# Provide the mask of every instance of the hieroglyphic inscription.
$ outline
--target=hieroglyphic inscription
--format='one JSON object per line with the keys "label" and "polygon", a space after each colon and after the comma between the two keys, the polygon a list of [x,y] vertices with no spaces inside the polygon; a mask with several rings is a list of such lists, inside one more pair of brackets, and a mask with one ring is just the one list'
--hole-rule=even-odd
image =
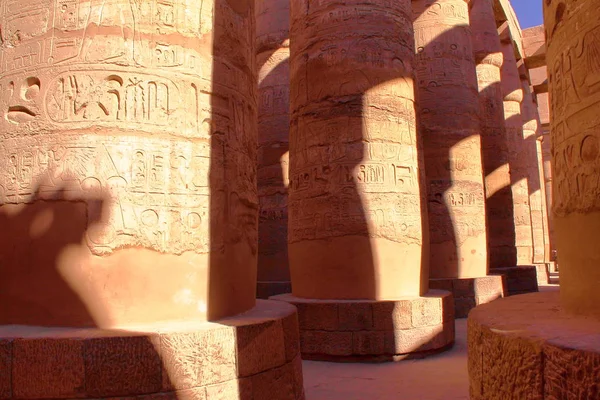
{"label": "hieroglyphic inscription", "polygon": [[[568,17],[569,21],[549,21],[549,37],[552,37],[548,50],[548,60],[552,60],[548,67],[549,75],[552,124],[553,194],[553,207],[555,215],[562,216],[575,212],[587,212],[600,209],[600,146],[600,137],[598,131],[600,124],[598,109],[600,102],[600,54],[599,49],[600,27],[596,21],[588,18],[586,12],[580,12]],[[565,29],[577,25],[577,29]],[[554,4],[548,8],[553,11]]]}
{"label": "hieroglyphic inscription", "polygon": [[[126,246],[139,245],[162,251],[208,251],[207,237],[203,234],[208,228],[209,192],[207,174],[209,167],[210,148],[207,143],[179,143],[167,144],[154,140],[132,140],[122,136],[119,140],[102,141],[97,137],[85,136],[65,138],[59,145],[32,139],[7,139],[0,148],[0,170],[8,172],[0,176],[1,197],[0,204],[13,204],[34,201],[34,194],[39,198],[54,196],[57,190],[64,190],[66,199],[107,201],[108,217],[99,225],[90,226],[88,238],[93,252],[102,253]],[[98,216],[90,212],[90,219]]]}

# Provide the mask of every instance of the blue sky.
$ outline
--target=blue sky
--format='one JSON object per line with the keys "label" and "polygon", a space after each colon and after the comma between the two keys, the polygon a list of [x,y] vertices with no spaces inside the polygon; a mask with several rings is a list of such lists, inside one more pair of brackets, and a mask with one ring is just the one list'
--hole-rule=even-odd
{"label": "blue sky", "polygon": [[543,24],[542,0],[510,0],[511,3],[517,15],[518,19],[522,29]]}

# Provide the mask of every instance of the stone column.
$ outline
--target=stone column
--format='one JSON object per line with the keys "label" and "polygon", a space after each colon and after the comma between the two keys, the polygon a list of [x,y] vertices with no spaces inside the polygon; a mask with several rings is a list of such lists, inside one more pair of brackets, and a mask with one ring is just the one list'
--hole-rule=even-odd
{"label": "stone column", "polygon": [[509,153],[506,129],[504,123],[504,115],[500,68],[504,61],[494,13],[493,0],[471,0],[470,9],[470,21],[474,54],[476,63],[480,106],[480,119],[483,165],[485,180],[486,208],[489,261],[490,270],[516,264],[515,232],[510,174]]}
{"label": "stone column", "polygon": [[540,126],[538,112],[530,87],[527,70],[523,66],[521,79],[524,96],[521,107],[521,111],[524,124],[523,127],[523,145],[521,157],[525,159],[527,163],[529,196],[532,227],[534,256],[533,254],[533,262],[537,269],[538,283],[547,283],[546,261],[546,245],[549,239],[546,220],[545,193],[543,181],[541,177],[541,157],[541,146],[538,151],[539,144],[538,139]]}
{"label": "stone column", "polygon": [[[417,105],[420,132],[423,136],[430,230],[430,275],[432,287],[443,287],[454,290],[457,316],[465,317],[470,309],[481,302],[485,302],[503,295],[501,277],[487,277],[487,244],[484,187],[482,164],[481,131],[479,121],[479,102],[476,70],[469,24],[468,3],[464,0],[412,0],[413,5],[416,53]],[[463,287],[475,286],[473,293],[464,293]]]}
{"label": "stone column", "polygon": [[554,214],[556,245],[560,263],[561,299],[565,307],[572,312],[600,317],[598,281],[600,283],[600,271],[598,267],[597,237],[600,224],[600,191],[598,183],[600,172],[600,137],[598,130],[600,123],[600,92],[596,83],[600,77],[598,52],[600,28],[597,17],[600,13],[595,3],[579,4],[572,0],[545,6],[546,25],[548,41],[548,59],[551,111],[551,125]]}
{"label": "stone column", "polygon": [[440,349],[454,340],[450,322],[451,295],[445,291],[428,292],[427,261],[427,222],[422,191],[422,156],[415,127],[413,73],[414,51],[410,1],[355,0],[341,1],[306,0],[291,2],[291,93],[289,220],[289,249],[293,296],[277,297],[298,305],[300,312],[303,357],[317,359],[393,359],[403,354]]}
{"label": "stone column", "polygon": [[517,253],[517,265],[530,265],[533,261],[533,240],[531,216],[529,201],[529,192],[527,162],[521,155],[524,147],[523,128],[523,119],[521,115],[521,104],[523,100],[523,92],[512,43],[502,43],[502,49],[504,61],[501,71],[501,81],[504,98],[504,105],[505,124],[509,147],[509,155],[513,201],[514,222],[516,235],[515,242]]}
{"label": "stone column", "polygon": [[554,229],[553,202],[552,177],[552,170],[551,161],[552,157],[551,150],[551,139],[549,130],[544,129],[541,144],[542,148],[543,166],[543,172],[545,188],[547,209],[548,211],[548,226],[550,242],[550,263],[555,262],[555,246],[554,242],[555,240]]}
{"label": "stone column", "polygon": [[[0,305],[0,398],[51,398],[182,397],[244,399],[267,396],[272,389],[251,384],[269,378],[274,368],[281,369],[289,391],[282,396],[287,399],[303,398],[295,310],[280,303],[255,300],[258,202],[256,190],[256,96],[254,3],[249,1],[62,1],[8,0],[0,8],[0,113]],[[247,382],[263,394],[247,392]]]}
{"label": "stone column", "polygon": [[256,3],[257,41],[257,59],[259,96],[258,121],[258,189],[260,209],[259,217],[258,266],[257,298],[263,298],[291,291],[287,246],[288,215],[287,204],[287,193],[289,182],[289,72],[289,0],[265,0]]}
{"label": "stone column", "polygon": [[477,308],[469,315],[468,332],[470,399],[585,399],[597,397],[600,372],[597,366],[600,359],[600,292],[598,288],[600,276],[597,232],[600,228],[600,196],[598,182],[600,174],[600,87],[595,83],[600,82],[600,40],[600,11],[596,2],[584,2],[575,0],[557,1],[544,1],[545,26],[548,45],[549,86],[552,104],[552,131],[556,243],[561,265],[560,290],[509,297]]}

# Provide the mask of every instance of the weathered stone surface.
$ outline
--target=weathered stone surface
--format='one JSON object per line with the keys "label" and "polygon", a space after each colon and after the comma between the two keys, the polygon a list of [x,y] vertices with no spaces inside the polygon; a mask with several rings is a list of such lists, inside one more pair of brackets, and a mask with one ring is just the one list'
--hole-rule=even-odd
{"label": "weathered stone surface", "polygon": [[[271,299],[287,302],[297,306],[299,315],[301,351],[304,359],[335,361],[387,361],[404,358],[399,355],[418,356],[426,352],[443,350],[454,342],[454,307],[451,293],[439,290],[431,290],[424,296],[393,301],[329,300],[318,300],[298,298],[288,294],[275,296]],[[333,309],[339,312],[337,319],[333,320],[329,330],[323,330],[313,323],[318,313],[313,310]],[[312,317],[307,319],[302,313]]]}
{"label": "weathered stone surface", "polygon": [[560,304],[558,291],[511,297],[478,307],[470,312],[468,324],[469,368],[471,399],[545,399],[595,398],[598,394],[598,381],[600,377],[600,321],[568,314]]}
{"label": "weathered stone surface", "polygon": [[551,139],[553,167],[553,205],[555,233],[560,264],[561,298],[565,307],[572,312],[600,318],[600,291],[598,287],[600,276],[597,234],[600,223],[600,187],[598,183],[600,167],[600,90],[596,83],[600,77],[600,63],[597,38],[600,33],[600,25],[598,21],[599,10],[596,4],[568,0],[559,2],[545,2],[545,22],[548,45],[547,58],[549,69],[549,85],[551,105]]}
{"label": "weathered stone surface", "polygon": [[258,101],[258,191],[259,198],[258,255],[258,298],[264,298],[291,291],[287,246],[288,215],[287,202],[287,194],[289,183],[289,86],[290,82],[289,61],[289,0],[267,0],[258,2],[256,7],[257,37]]}
{"label": "weathered stone surface", "polygon": [[540,124],[537,111],[530,88],[527,73],[522,77],[522,85],[524,96],[521,105],[521,113],[524,124],[523,129],[523,140],[520,157],[526,158],[527,179],[529,192],[529,200],[531,216],[533,247],[533,263],[543,263],[545,259],[545,244],[546,240],[545,233],[545,189],[540,178],[540,168],[542,164],[538,157],[538,137],[540,134]]}
{"label": "weathered stone surface", "polygon": [[487,246],[484,187],[481,154],[481,136],[476,71],[469,25],[468,3],[463,0],[440,0],[433,2],[426,0],[412,0],[414,17],[415,43],[417,49],[416,68],[419,126],[423,137],[430,233],[430,278],[462,278],[483,276],[487,275]]}
{"label": "weathered stone surface", "polygon": [[[83,355],[83,343],[77,340],[69,339],[58,339],[50,342],[42,339],[15,339],[12,348],[12,371],[10,368],[11,364],[5,364],[1,366],[0,375],[7,374],[8,378],[12,375],[12,390],[14,398],[69,398],[81,396],[86,389],[84,380],[85,372]],[[63,368],[56,368],[60,364]]]}
{"label": "weathered stone surface", "polygon": [[501,69],[501,85],[504,98],[503,106],[508,143],[510,171],[513,203],[513,216],[515,232],[516,261],[518,265],[528,265],[532,263],[534,255],[533,244],[533,237],[529,196],[530,191],[527,154],[521,154],[526,147],[524,140],[523,120],[521,112],[521,104],[523,100],[523,91],[514,53],[513,43],[502,43],[503,63]]}
{"label": "weathered stone surface", "polygon": [[430,288],[435,289],[449,290],[453,295],[454,306],[455,318],[466,318],[470,310],[480,304],[482,304],[504,297],[508,294],[505,287],[506,283],[503,275],[491,275],[478,278],[448,279],[434,279],[430,280]]}
{"label": "weathered stone surface", "polygon": [[[298,344],[297,324],[283,322],[296,320],[296,308],[282,302],[259,301],[255,308],[244,314],[210,323],[153,324],[144,332],[114,330],[9,326],[0,326],[0,387],[2,398],[26,399],[41,398],[105,398],[161,400],[174,399],[266,400],[270,398],[266,388],[275,383],[286,389],[277,394],[277,399],[294,400],[303,398],[302,369]],[[284,349],[288,349],[289,358],[285,358]],[[295,344],[286,343],[291,339]]]}
{"label": "weathered stone surface", "polygon": [[219,318],[249,310],[255,305],[258,200],[256,190],[256,96],[254,2],[245,0],[161,1],[106,0],[88,1],[5,0],[1,6],[0,75],[2,117],[0,123],[0,249],[4,265],[0,287],[0,323],[57,326],[97,326],[109,328],[156,321]]}
{"label": "weathered stone surface", "polygon": [[426,265],[422,263],[423,229],[422,156],[418,150],[414,102],[414,37],[411,20],[411,2],[407,0],[390,2],[353,0],[344,2],[291,1],[290,111],[289,253],[294,295],[305,298],[324,299],[381,299],[420,295],[427,291]]}
{"label": "weathered stone surface", "polygon": [[486,209],[489,261],[490,269],[516,264],[515,231],[513,215],[513,200],[511,187],[508,140],[504,120],[503,98],[501,86],[500,68],[503,62],[503,56],[494,13],[493,0],[472,0],[469,11],[471,25],[473,48],[476,63],[480,108],[480,118],[483,171],[485,177]]}
{"label": "weathered stone surface", "polygon": [[0,374],[0,398],[11,398],[12,394],[12,344],[13,340],[0,339],[0,371],[4,371],[4,373]]}

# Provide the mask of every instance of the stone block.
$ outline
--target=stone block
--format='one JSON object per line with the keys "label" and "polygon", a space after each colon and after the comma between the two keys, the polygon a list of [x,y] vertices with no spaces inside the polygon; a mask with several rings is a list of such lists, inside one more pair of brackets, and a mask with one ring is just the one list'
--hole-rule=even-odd
{"label": "stone block", "polygon": [[442,299],[434,297],[431,298],[427,297],[421,297],[412,301],[412,326],[416,328],[427,326],[432,326],[441,324],[443,319],[442,310]]}
{"label": "stone block", "polygon": [[595,399],[600,398],[600,352],[591,351],[587,351],[583,349],[566,348],[559,346],[552,345],[551,342],[543,345],[544,363],[544,374],[543,379],[544,389],[543,398],[554,399]]}
{"label": "stone block", "polygon": [[442,297],[442,304],[443,322],[450,322],[454,323],[455,317],[455,311],[454,296],[449,293]]}
{"label": "stone block", "polygon": [[455,310],[455,318],[466,318],[471,310],[476,306],[476,301],[474,297],[469,298],[454,298]]}
{"label": "stone block", "polygon": [[471,297],[475,297],[475,284],[474,279],[453,279],[453,294],[456,298]]}
{"label": "stone block", "polygon": [[444,336],[444,331],[442,326],[436,326],[434,327],[424,327],[407,330],[399,330],[391,332],[386,332],[385,339],[385,348],[387,354],[406,354],[426,351],[441,347],[440,344],[443,340]]}
{"label": "stone block", "polygon": [[7,339],[0,339],[0,398],[7,399],[12,397],[12,359],[13,340]]}
{"label": "stone block", "polygon": [[206,386],[206,400],[238,400],[253,399],[251,378],[240,379],[232,380],[213,385]]}
{"label": "stone block", "polygon": [[[201,352],[198,358],[198,385],[209,385],[232,380],[236,378],[239,366],[242,361],[238,352],[236,354],[236,339],[239,340],[231,327],[226,327],[217,329],[209,329],[201,332]],[[260,346],[262,343],[255,344],[253,346]],[[239,342],[237,344],[239,348]]]}
{"label": "stone block", "polygon": [[324,354],[334,356],[348,356],[352,355],[353,347],[353,332],[306,331],[301,331],[300,336],[301,350],[303,354]]}
{"label": "stone block", "polygon": [[252,388],[253,400],[284,400],[295,399],[296,397],[294,381],[294,369],[291,363],[284,364],[286,365],[263,372],[252,377]]}
{"label": "stone block", "polygon": [[[13,353],[12,378],[13,396],[17,398],[69,398],[82,396],[85,392],[85,377],[83,353],[83,342],[75,339],[41,339],[16,339],[13,343]],[[62,368],[57,368],[58,364]]]}
{"label": "stone block", "polygon": [[162,384],[162,363],[158,351],[157,339],[144,336],[126,336],[122,337],[108,337],[87,339],[84,344],[85,380],[85,393],[89,396],[103,397],[137,395],[161,391]]}
{"label": "stone block", "polygon": [[353,333],[353,354],[360,355],[380,355],[385,353],[385,341],[386,333],[382,331],[362,331]]}
{"label": "stone block", "polygon": [[338,318],[338,305],[334,303],[324,303],[310,302],[308,303],[293,303],[298,309],[298,316],[300,329],[305,330],[318,330],[335,331],[339,329]]}
{"label": "stone block", "polygon": [[357,302],[347,303],[340,302],[338,305],[339,331],[353,331],[372,330],[374,326],[373,317],[372,303],[368,302],[362,303]]}
{"label": "stone block", "polygon": [[376,302],[372,304],[374,328],[374,330],[389,331],[405,329],[410,329],[412,326],[412,303],[408,300],[401,300],[397,301],[386,301]]}
{"label": "stone block", "polygon": [[247,377],[263,371],[283,365],[286,359],[283,326],[281,320],[276,320],[248,325],[237,326],[236,331],[237,359],[238,365],[238,377]]}
{"label": "stone block", "polygon": [[503,276],[491,275],[490,276],[480,277],[474,279],[475,290],[475,296],[479,297],[486,296],[492,296],[503,297],[504,293]]}
{"label": "stone block", "polygon": [[431,289],[438,290],[442,290],[446,291],[453,292],[453,280],[449,279],[430,279],[429,282],[429,288]]}
{"label": "stone block", "polygon": [[202,332],[194,331],[195,332],[165,334],[161,335],[161,357],[163,365],[163,372],[162,376],[163,380],[162,388],[166,391],[180,390],[192,388],[198,386],[199,362],[202,352],[206,350],[203,347]]}
{"label": "stone block", "polygon": [[299,353],[292,362],[292,369],[294,386],[294,390],[296,395],[296,399],[300,399],[304,398],[304,387],[303,378],[302,363],[302,359]]}
{"label": "stone block", "polygon": [[285,353],[285,357],[287,363],[292,360],[300,353],[300,343],[299,330],[298,315],[297,313],[293,313],[282,320],[283,331],[284,335]]}

